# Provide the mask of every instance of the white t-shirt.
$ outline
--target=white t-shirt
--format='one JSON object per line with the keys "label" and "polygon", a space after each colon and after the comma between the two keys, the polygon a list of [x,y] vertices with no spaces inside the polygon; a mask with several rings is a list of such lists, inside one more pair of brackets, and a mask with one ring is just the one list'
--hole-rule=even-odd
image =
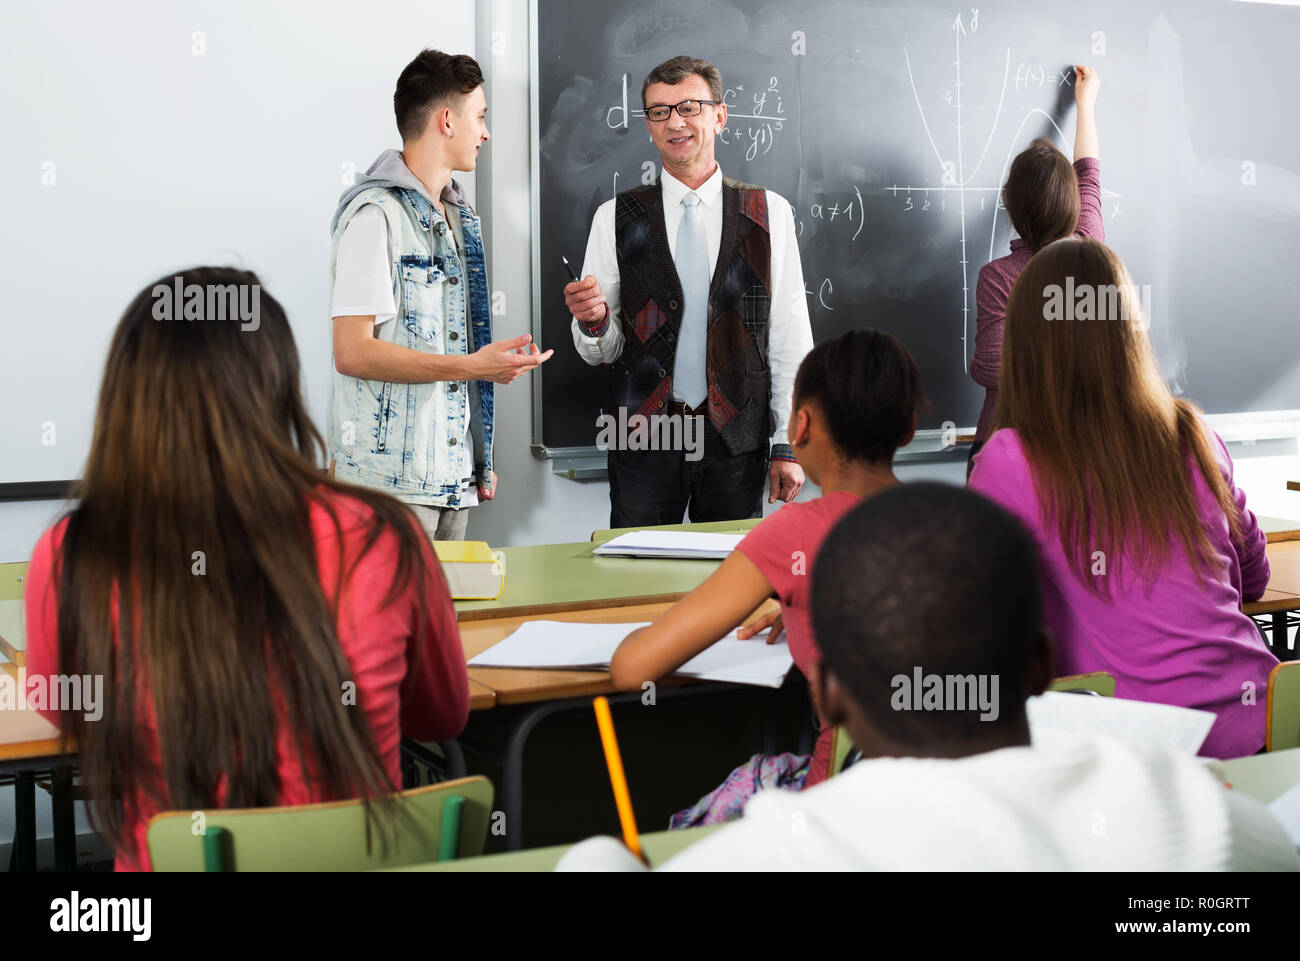
{"label": "white t-shirt", "polygon": [[[346,226],[338,244],[331,316],[374,316],[376,326],[393,320],[397,313],[393,295],[391,260],[386,221],[381,210],[375,204],[366,204],[357,210]],[[473,463],[468,466],[471,474],[463,480],[459,508],[476,506],[479,502],[472,476]],[[458,253],[461,247],[459,221],[449,204],[448,222],[452,225]],[[467,406],[466,419],[465,450],[474,451],[473,439],[470,427],[471,407]]]}
{"label": "white t-shirt", "polygon": [[[1300,870],[1300,857],[1277,821],[1257,801],[1225,787],[1199,760],[1167,751],[1140,751],[1112,740],[1040,730],[1032,747],[1007,748],[957,760],[907,758],[862,760],[842,774],[800,793],[766,789],[751,800],[740,820],[702,839],[661,866],[666,871],[863,871],[1030,870],[1159,871]],[[556,870],[636,870],[642,866],[613,838],[593,838],[569,850]]]}

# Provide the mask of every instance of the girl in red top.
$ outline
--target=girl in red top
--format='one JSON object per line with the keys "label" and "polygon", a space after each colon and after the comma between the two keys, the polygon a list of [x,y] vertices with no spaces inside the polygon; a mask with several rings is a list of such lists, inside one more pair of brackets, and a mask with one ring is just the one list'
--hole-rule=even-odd
{"label": "girl in red top", "polygon": [[[925,400],[915,359],[893,335],[862,328],[814,346],[802,362],[795,380],[789,438],[802,469],[823,495],[809,502],[787,504],[756,526],[708,579],[650,625],[632,632],[617,649],[610,666],[613,684],[621,690],[640,690],[642,683],[665,677],[758,612],[758,618],[740,629],[739,637],[749,637],[770,626],[769,644],[784,630],[795,665],[808,677],[819,654],[811,627],[809,588],[812,568],[822,541],[837,521],[864,498],[899,482],[891,470],[895,450],[911,441],[916,428],[916,413]],[[828,773],[832,728],[822,726],[805,785],[822,781]],[[779,601],[779,611],[766,612],[768,598]]]}
{"label": "girl in red top", "polygon": [[[146,834],[148,819],[160,811],[255,807],[359,797],[380,799],[400,788],[399,741],[403,733],[426,741],[458,735],[468,716],[468,679],[450,596],[424,534],[403,505],[385,494],[333,481],[318,468],[324,446],[300,399],[298,354],[285,313],[252,272],[198,267],[145,287],[124,312],[111,342],[79,504],[39,540],[29,568],[26,592],[29,682],[63,673],[103,678],[102,714],[97,717],[56,704],[35,705],[76,742],[93,824],[114,846],[118,870],[149,869]],[[193,284],[207,305],[235,290],[252,291],[258,322],[181,316],[194,305]],[[382,832],[391,825],[391,806],[381,802],[368,808]],[[357,443],[372,442],[368,425],[357,425]],[[183,304],[169,301],[176,284],[186,291]]]}

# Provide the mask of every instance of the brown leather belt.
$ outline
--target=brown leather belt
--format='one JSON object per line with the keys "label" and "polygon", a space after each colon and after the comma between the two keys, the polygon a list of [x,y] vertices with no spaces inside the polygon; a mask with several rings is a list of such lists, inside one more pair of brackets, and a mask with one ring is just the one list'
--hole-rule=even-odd
{"label": "brown leather belt", "polygon": [[688,405],[682,402],[669,400],[665,402],[664,409],[664,413],[669,415],[690,416],[701,416],[705,414],[707,410],[707,404],[697,408],[692,408]]}

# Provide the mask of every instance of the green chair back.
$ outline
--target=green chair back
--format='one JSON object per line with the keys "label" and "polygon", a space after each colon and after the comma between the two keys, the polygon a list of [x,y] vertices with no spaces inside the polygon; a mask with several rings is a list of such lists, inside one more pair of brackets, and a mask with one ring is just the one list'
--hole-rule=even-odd
{"label": "green chair back", "polygon": [[1278,751],[1300,747],[1300,661],[1286,661],[1278,664],[1271,672],[1267,688],[1266,747],[1268,751]]}
{"label": "green chair back", "polygon": [[1092,691],[1104,696],[1113,697],[1115,689],[1115,680],[1113,675],[1108,672],[1093,672],[1085,674],[1066,676],[1051,681],[1048,686],[1049,691],[1065,692],[1072,691]]}
{"label": "green chair back", "polygon": [[[551,872],[563,855],[570,849],[571,845],[558,845],[513,852],[493,854],[447,862],[432,862],[398,868],[394,870],[410,872]],[[639,835],[642,849],[652,867],[657,867],[686,848],[726,825],[714,824],[678,830],[656,832]]]}
{"label": "green chair back", "polygon": [[149,821],[147,840],[154,871],[353,871],[399,867],[450,858],[479,856],[483,849],[493,803],[493,787],[486,778],[478,776],[408,790],[397,795],[399,812],[385,848],[378,828],[372,825],[368,850],[365,806],[359,799],[290,807],[161,813]]}
{"label": "green chair back", "polygon": [[0,563],[0,601],[11,600],[21,600],[24,595],[24,581],[28,566],[28,562]]}
{"label": "green chair back", "polygon": [[0,661],[7,661],[16,666],[21,666],[25,663],[24,584],[28,566],[26,562],[0,564]]}

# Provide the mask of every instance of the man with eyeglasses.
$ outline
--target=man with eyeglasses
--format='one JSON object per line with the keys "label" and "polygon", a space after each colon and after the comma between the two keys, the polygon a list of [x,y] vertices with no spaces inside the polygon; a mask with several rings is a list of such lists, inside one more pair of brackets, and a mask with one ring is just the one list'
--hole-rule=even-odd
{"label": "man with eyeglasses", "polygon": [[588,364],[611,366],[610,413],[635,431],[638,413],[651,425],[649,437],[700,437],[700,431],[654,432],[657,417],[694,418],[703,435],[703,451],[644,449],[644,443],[614,443],[607,450],[612,528],[681,522],[688,507],[691,522],[760,517],[764,474],[769,478],[768,503],[793,501],[805,479],[787,439],[794,375],[813,342],[790,203],[772,191],[725,177],[714,157],[715,138],[727,122],[720,71],[706,61],[679,55],[655,67],[641,85],[647,130],[663,162],[661,180],[621,193],[597,209],[589,237],[581,280],[564,287],[576,349]]}

